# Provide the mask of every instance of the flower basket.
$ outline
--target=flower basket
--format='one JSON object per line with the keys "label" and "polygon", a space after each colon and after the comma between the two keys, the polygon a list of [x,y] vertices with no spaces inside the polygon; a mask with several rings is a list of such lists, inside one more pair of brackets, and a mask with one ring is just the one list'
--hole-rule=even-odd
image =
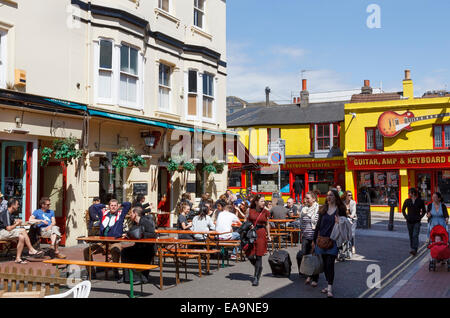
{"label": "flower basket", "polygon": [[112,160],[111,165],[115,168],[121,168],[146,166],[146,162],[144,158],[141,157],[141,155],[137,154],[133,146],[128,148],[123,148],[119,150],[116,157]]}
{"label": "flower basket", "polygon": [[209,163],[204,165],[203,170],[204,171],[208,173],[217,173],[217,170],[213,163]]}
{"label": "flower basket", "polygon": [[41,166],[46,166],[52,158],[55,160],[64,162],[67,165],[71,164],[73,160],[79,159],[82,155],[82,151],[76,148],[78,141],[75,137],[70,136],[70,137],[62,139],[57,139],[53,140],[52,147],[44,147],[41,151]]}

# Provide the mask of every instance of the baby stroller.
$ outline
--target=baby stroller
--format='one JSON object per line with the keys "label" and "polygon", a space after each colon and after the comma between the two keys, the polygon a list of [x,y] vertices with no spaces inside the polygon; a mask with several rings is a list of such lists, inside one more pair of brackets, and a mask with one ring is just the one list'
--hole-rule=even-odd
{"label": "baby stroller", "polygon": [[441,225],[435,225],[431,231],[430,236],[430,243],[427,248],[430,249],[431,258],[429,264],[429,271],[436,271],[436,266],[438,262],[447,263],[447,271],[450,271],[450,255],[449,236],[447,230]]}

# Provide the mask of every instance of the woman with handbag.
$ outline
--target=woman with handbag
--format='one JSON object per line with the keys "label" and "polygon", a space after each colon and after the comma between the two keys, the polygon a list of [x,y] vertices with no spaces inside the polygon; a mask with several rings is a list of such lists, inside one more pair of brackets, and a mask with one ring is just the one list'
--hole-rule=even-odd
{"label": "woman with handbag", "polygon": [[[314,236],[314,232],[318,221],[319,213],[318,215],[319,205],[317,202],[317,196],[314,192],[310,191],[306,193],[304,198],[305,204],[302,208],[300,214],[300,228],[301,232],[302,249],[303,255],[308,255],[313,253],[313,249],[312,247]],[[306,285],[311,284],[312,287],[316,287],[318,281],[319,275],[311,275],[313,276],[308,276],[305,282]]]}
{"label": "woman with handbag", "polygon": [[270,217],[270,212],[265,207],[265,200],[263,195],[257,195],[256,196],[251,203],[246,221],[253,223],[253,229],[256,230],[257,237],[255,242],[245,251],[247,257],[255,268],[252,286],[258,286],[262,271],[262,258],[267,252],[267,247],[268,241],[271,241],[270,232],[270,225],[268,221]]}
{"label": "woman with handbag", "polygon": [[333,297],[332,288],[334,280],[334,265],[338,252],[337,243],[330,238],[334,225],[339,222],[339,216],[346,216],[346,207],[340,198],[339,193],[335,190],[330,190],[327,194],[326,202],[319,213],[319,217],[314,234],[314,238],[313,249],[315,249],[315,253],[322,256],[325,276],[328,283],[328,287],[321,290],[321,292],[326,294],[329,298]]}

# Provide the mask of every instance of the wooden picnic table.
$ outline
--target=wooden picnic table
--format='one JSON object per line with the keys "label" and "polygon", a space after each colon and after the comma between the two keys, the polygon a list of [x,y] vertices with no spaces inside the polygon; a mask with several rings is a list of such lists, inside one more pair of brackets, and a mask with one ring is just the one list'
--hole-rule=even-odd
{"label": "wooden picnic table", "polygon": [[[277,228],[277,231],[280,235],[282,230],[281,228],[281,224],[284,224],[284,228],[286,229],[286,224],[292,222],[292,219],[269,219],[269,222],[272,222],[276,224]],[[280,250],[281,246],[281,238],[282,237],[278,236],[278,247]]]}
{"label": "wooden picnic table", "polygon": [[[154,244],[158,245],[159,256],[160,280],[160,289],[163,290],[163,259],[162,246],[164,245],[168,246],[173,245],[175,248],[174,253],[175,257],[176,277],[176,284],[179,284],[179,273],[178,250],[178,246],[182,244],[186,244],[190,242],[190,240],[174,238],[155,238],[139,239],[117,238],[112,237],[92,236],[87,237],[81,237],[76,240],[92,243],[104,243],[106,251],[105,256],[105,262],[109,261],[108,260],[108,252],[109,244],[118,243],[135,243]],[[91,248],[89,245],[89,253],[91,253]],[[105,275],[107,278],[107,271],[105,271]]]}

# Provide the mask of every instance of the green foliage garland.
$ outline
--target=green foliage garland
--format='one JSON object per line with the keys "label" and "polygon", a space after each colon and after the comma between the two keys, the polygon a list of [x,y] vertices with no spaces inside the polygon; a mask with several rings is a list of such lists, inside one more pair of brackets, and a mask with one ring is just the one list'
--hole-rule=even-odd
{"label": "green foliage garland", "polygon": [[47,166],[53,155],[55,160],[62,160],[67,165],[71,164],[73,159],[79,159],[82,155],[82,151],[76,148],[78,141],[76,138],[71,136],[67,138],[61,139],[57,139],[53,140],[52,148],[48,147],[44,147],[41,151],[41,166]]}
{"label": "green foliage garland", "polygon": [[113,167],[118,168],[135,167],[146,166],[146,162],[144,158],[141,157],[141,155],[137,154],[133,146],[128,148],[123,148],[118,151],[117,156],[113,159],[111,163]]}

